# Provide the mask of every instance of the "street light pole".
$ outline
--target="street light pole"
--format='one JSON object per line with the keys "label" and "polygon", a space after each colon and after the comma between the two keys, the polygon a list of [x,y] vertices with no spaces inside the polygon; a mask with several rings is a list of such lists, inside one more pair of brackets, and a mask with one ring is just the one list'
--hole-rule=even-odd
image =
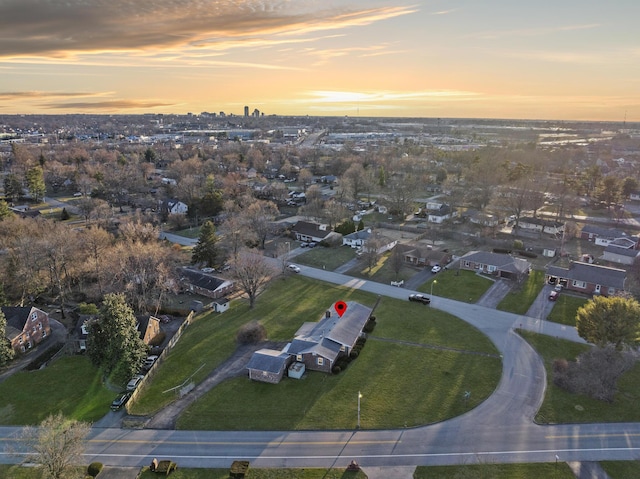
{"label": "street light pole", "polygon": [[433,285],[438,282],[437,281],[437,280],[434,279],[431,284],[431,296],[433,296]]}
{"label": "street light pole", "polygon": [[358,392],[357,403],[357,429],[361,428],[360,427],[360,406],[362,395],[360,391]]}

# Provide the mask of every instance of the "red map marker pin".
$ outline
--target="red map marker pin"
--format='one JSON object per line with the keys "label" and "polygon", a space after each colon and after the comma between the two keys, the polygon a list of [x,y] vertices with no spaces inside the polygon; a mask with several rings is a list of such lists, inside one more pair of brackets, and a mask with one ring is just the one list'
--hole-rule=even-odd
{"label": "red map marker pin", "polygon": [[343,301],[339,301],[334,304],[334,308],[339,316],[341,318],[346,311],[347,309],[347,304]]}

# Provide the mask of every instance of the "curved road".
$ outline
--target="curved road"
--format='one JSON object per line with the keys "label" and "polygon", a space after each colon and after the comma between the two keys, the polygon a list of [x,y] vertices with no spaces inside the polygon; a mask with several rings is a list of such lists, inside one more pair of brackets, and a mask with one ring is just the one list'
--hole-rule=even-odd
{"label": "curved road", "polygon": [[[432,297],[432,306],[455,315],[477,327],[493,341],[503,356],[502,377],[494,394],[475,409],[459,417],[437,424],[409,429],[368,431],[229,432],[157,430],[128,430],[113,428],[93,428],[87,446],[87,461],[99,461],[107,465],[139,466],[148,464],[152,457],[169,457],[186,467],[227,467],[234,459],[248,459],[257,467],[344,467],[354,458],[363,466],[439,465],[478,462],[553,462],[557,459],[564,461],[632,460],[637,458],[640,451],[640,423],[594,424],[546,426],[535,425],[531,420],[543,400],[546,373],[539,356],[512,330],[517,327],[581,342],[574,328],[437,297]],[[317,269],[301,266],[301,274],[318,279],[391,297],[405,299],[409,291]],[[23,443],[11,440],[21,429],[5,427],[0,429],[0,441],[4,443],[4,452],[0,454],[0,462],[16,462],[20,459],[6,451],[22,451]]]}

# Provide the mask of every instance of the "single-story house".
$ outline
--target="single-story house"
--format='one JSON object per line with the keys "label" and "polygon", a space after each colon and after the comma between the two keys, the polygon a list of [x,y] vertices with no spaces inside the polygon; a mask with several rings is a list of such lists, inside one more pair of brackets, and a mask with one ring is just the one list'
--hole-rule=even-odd
{"label": "single-story house", "polygon": [[513,279],[519,281],[529,274],[531,267],[531,263],[521,258],[517,258],[507,254],[496,253],[483,251],[474,251],[466,254],[460,258],[459,263],[461,269],[471,270],[504,278]]}
{"label": "single-story house", "polygon": [[609,296],[624,291],[626,278],[626,271],[621,269],[614,268],[580,262],[572,262],[568,268],[553,266],[548,266],[545,276],[545,281],[550,284],[559,284],[568,290],[574,291],[587,294],[600,294],[604,296]]}
{"label": "single-story house", "polygon": [[615,228],[607,228],[595,225],[584,225],[581,231],[580,237],[583,239],[594,242],[596,245],[607,246],[617,240],[624,240],[629,244],[633,243],[633,248],[637,247],[637,238],[633,238],[623,231]]}
{"label": "single-story house", "polygon": [[405,243],[407,244],[398,244],[396,247],[401,255],[404,263],[414,266],[432,266],[436,264],[445,265],[451,261],[451,257],[450,253],[443,252],[439,250],[435,250],[429,245]]}
{"label": "single-story house", "polygon": [[336,360],[342,355],[349,355],[371,314],[372,309],[356,302],[349,301],[345,312],[340,316],[328,310],[319,322],[305,322],[296,333],[294,339],[285,349],[288,354],[294,357],[297,362],[304,363],[307,370],[313,370],[327,372],[331,372]]}
{"label": "single-story house", "polygon": [[46,337],[50,336],[51,332],[48,313],[34,307],[6,307],[4,306],[0,308],[4,314],[6,321],[5,336],[9,341],[12,347],[16,353],[23,353],[43,341]]}
{"label": "single-story house", "polygon": [[601,258],[606,261],[627,265],[632,265],[634,261],[640,254],[640,250],[621,247],[614,244],[611,244],[605,247],[603,254]]}
{"label": "single-story house", "polygon": [[279,383],[288,367],[294,359],[286,352],[269,349],[260,349],[253,354],[247,366],[249,378],[253,380],[275,384]]}
{"label": "single-story house", "polygon": [[461,214],[462,218],[470,222],[470,223],[482,226],[491,227],[497,226],[499,224],[499,220],[498,216],[491,214],[478,211],[479,210],[470,209]]}
{"label": "single-story house", "polygon": [[564,231],[564,223],[539,218],[527,217],[521,217],[518,222],[518,226],[523,229],[553,235],[561,235]]}
{"label": "single-story house", "polygon": [[184,267],[180,269],[180,280],[184,288],[191,292],[214,299],[219,299],[231,293],[234,289],[234,284],[232,281],[214,276],[210,274],[194,269]]}
{"label": "single-story house", "polygon": [[302,221],[298,221],[292,228],[291,230],[296,240],[307,242],[320,242],[332,233],[331,229],[328,225]]}
{"label": "single-story house", "polygon": [[337,360],[342,356],[350,354],[372,313],[373,309],[349,300],[342,316],[327,310],[319,322],[305,322],[296,333],[294,339],[280,351],[267,349],[263,349],[254,353],[247,367],[249,371],[249,377],[254,380],[276,383],[282,379],[284,372],[292,362],[303,364],[298,370],[312,370],[326,372],[331,372]]}
{"label": "single-story house", "polygon": [[635,192],[631,192],[629,198],[632,201],[640,201],[640,191],[633,191]]}

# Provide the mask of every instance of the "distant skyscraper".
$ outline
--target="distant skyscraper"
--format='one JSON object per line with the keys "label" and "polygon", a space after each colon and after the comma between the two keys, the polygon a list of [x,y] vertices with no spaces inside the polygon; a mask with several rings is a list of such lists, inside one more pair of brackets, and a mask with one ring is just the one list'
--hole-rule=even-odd
{"label": "distant skyscraper", "polygon": [[249,115],[249,106],[245,106],[244,109],[244,117],[248,117]]}

